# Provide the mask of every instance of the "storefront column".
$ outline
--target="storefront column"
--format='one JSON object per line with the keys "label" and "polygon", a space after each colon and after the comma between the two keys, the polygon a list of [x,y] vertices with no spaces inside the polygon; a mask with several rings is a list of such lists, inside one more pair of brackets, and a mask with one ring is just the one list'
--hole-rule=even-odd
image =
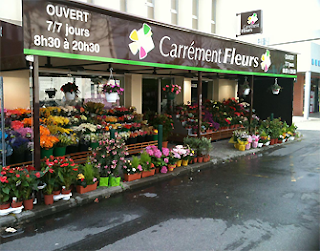
{"label": "storefront column", "polygon": [[201,138],[201,133],[202,117],[202,72],[198,72],[198,83],[197,87],[198,93],[198,130],[197,135],[198,133],[198,138]]}
{"label": "storefront column", "polygon": [[199,30],[204,32],[211,33],[211,23],[212,11],[214,11],[212,7],[212,0],[200,0],[202,1],[198,1],[199,7],[199,13],[201,13],[201,15],[198,15],[198,28]]}
{"label": "storefront column", "polygon": [[126,5],[127,9],[126,11],[131,14],[137,15],[145,17],[147,17],[147,8],[146,1],[144,0],[133,0],[135,1],[129,0],[131,1],[126,1]]}
{"label": "storefront column", "polygon": [[141,114],[142,112],[142,75],[138,74],[129,74],[125,75],[125,89],[124,87],[125,94],[124,105],[127,107],[133,106],[136,107],[136,111]]}
{"label": "storefront column", "polygon": [[41,154],[40,153],[41,149],[40,144],[40,132],[39,117],[40,113],[39,100],[39,67],[38,56],[34,56],[34,60],[32,64],[31,65],[32,69],[31,74],[32,72],[32,87],[33,97],[32,101],[33,109],[32,108],[33,114],[33,122],[34,144],[34,153],[33,151],[34,157],[34,166],[36,170],[40,170],[41,166],[40,161]]}
{"label": "storefront column", "polygon": [[183,95],[183,102],[184,104],[188,104],[189,101],[191,104],[191,79],[189,78],[184,78],[183,83],[183,89],[182,87]]}
{"label": "storefront column", "polygon": [[311,72],[309,71],[308,70],[305,74],[305,80],[304,103],[304,117],[305,119],[309,119],[310,100],[311,80]]}
{"label": "storefront column", "polygon": [[2,156],[2,166],[6,166],[6,151],[5,134],[5,125],[4,108],[4,102],[3,97],[4,99],[3,88],[3,78],[4,77],[0,76],[0,90],[1,108],[1,134]]}
{"label": "storefront column", "polygon": [[162,102],[161,97],[162,90],[161,87],[161,78],[158,78],[158,98],[157,109],[157,113],[160,114],[161,114],[161,100]]}
{"label": "storefront column", "polygon": [[193,5],[192,0],[178,0],[178,25],[184,27],[193,29],[192,28],[192,7]]}
{"label": "storefront column", "polygon": [[252,74],[250,84],[250,103],[249,118],[249,132],[252,133],[251,129],[252,130],[251,124],[252,122],[253,106],[253,98],[254,82],[254,77]]}

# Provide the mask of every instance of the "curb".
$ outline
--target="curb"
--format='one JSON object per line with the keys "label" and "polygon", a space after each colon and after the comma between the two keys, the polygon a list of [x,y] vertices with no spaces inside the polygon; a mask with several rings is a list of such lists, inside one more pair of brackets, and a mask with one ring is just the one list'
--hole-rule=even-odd
{"label": "curb", "polygon": [[127,190],[133,190],[152,185],[158,182],[167,180],[203,169],[209,168],[231,159],[244,156],[271,149],[275,147],[302,140],[300,138],[293,141],[285,142],[280,145],[278,144],[260,148],[252,149],[244,151],[240,151],[234,156],[229,156],[222,158],[216,158],[212,159],[208,162],[202,163],[196,163],[183,167],[177,167],[174,171],[163,174],[157,174],[153,176],[129,182],[122,182],[121,186],[113,187],[100,187],[93,191],[83,194],[78,194],[67,201],[62,200],[55,202],[51,205],[38,205],[35,209],[16,214],[11,214],[0,217],[0,225],[1,229],[6,227],[13,226],[24,223],[56,213],[87,204],[92,203],[97,199],[100,200],[106,199],[116,194],[121,193]]}

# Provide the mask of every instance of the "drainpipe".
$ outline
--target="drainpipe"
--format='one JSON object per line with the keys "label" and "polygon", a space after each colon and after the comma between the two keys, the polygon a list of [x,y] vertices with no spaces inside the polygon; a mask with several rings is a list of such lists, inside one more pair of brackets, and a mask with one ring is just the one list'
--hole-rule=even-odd
{"label": "drainpipe", "polygon": [[197,87],[198,93],[198,130],[197,135],[198,133],[198,138],[201,138],[201,133],[202,117],[202,72],[198,72],[198,83]]}
{"label": "drainpipe", "polygon": [[304,117],[305,119],[309,119],[309,115],[310,101],[311,81],[311,72],[309,71],[308,70],[305,74],[305,82],[304,99]]}

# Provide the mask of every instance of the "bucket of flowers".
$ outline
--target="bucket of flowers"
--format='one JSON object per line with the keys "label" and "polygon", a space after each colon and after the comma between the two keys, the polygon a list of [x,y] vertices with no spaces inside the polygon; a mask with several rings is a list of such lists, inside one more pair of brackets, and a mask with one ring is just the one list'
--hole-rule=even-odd
{"label": "bucket of flowers", "polygon": [[105,95],[108,102],[115,102],[119,99],[119,95],[122,95],[124,91],[124,89],[120,87],[120,85],[116,80],[110,79],[104,85],[103,83],[102,91]]}
{"label": "bucket of flowers", "polygon": [[80,92],[78,87],[75,83],[69,82],[67,83],[62,86],[61,87],[60,89],[63,93],[64,92],[66,100],[69,101],[74,100],[78,93]]}

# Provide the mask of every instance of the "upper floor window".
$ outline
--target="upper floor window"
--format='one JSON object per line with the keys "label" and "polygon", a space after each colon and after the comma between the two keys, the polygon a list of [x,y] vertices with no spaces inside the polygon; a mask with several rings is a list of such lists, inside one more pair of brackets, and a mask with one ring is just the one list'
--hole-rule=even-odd
{"label": "upper floor window", "polygon": [[153,19],[154,19],[154,0],[148,0],[146,1],[147,9],[147,17]]}
{"label": "upper floor window", "polygon": [[215,27],[216,29],[216,0],[212,0],[211,19],[211,33],[215,33],[216,32]]}
{"label": "upper floor window", "polygon": [[198,0],[192,0],[192,28],[194,29],[198,29],[198,14],[199,16],[198,9]]}
{"label": "upper floor window", "polygon": [[178,24],[177,20],[178,22],[178,0],[171,0],[171,23],[176,25]]}

